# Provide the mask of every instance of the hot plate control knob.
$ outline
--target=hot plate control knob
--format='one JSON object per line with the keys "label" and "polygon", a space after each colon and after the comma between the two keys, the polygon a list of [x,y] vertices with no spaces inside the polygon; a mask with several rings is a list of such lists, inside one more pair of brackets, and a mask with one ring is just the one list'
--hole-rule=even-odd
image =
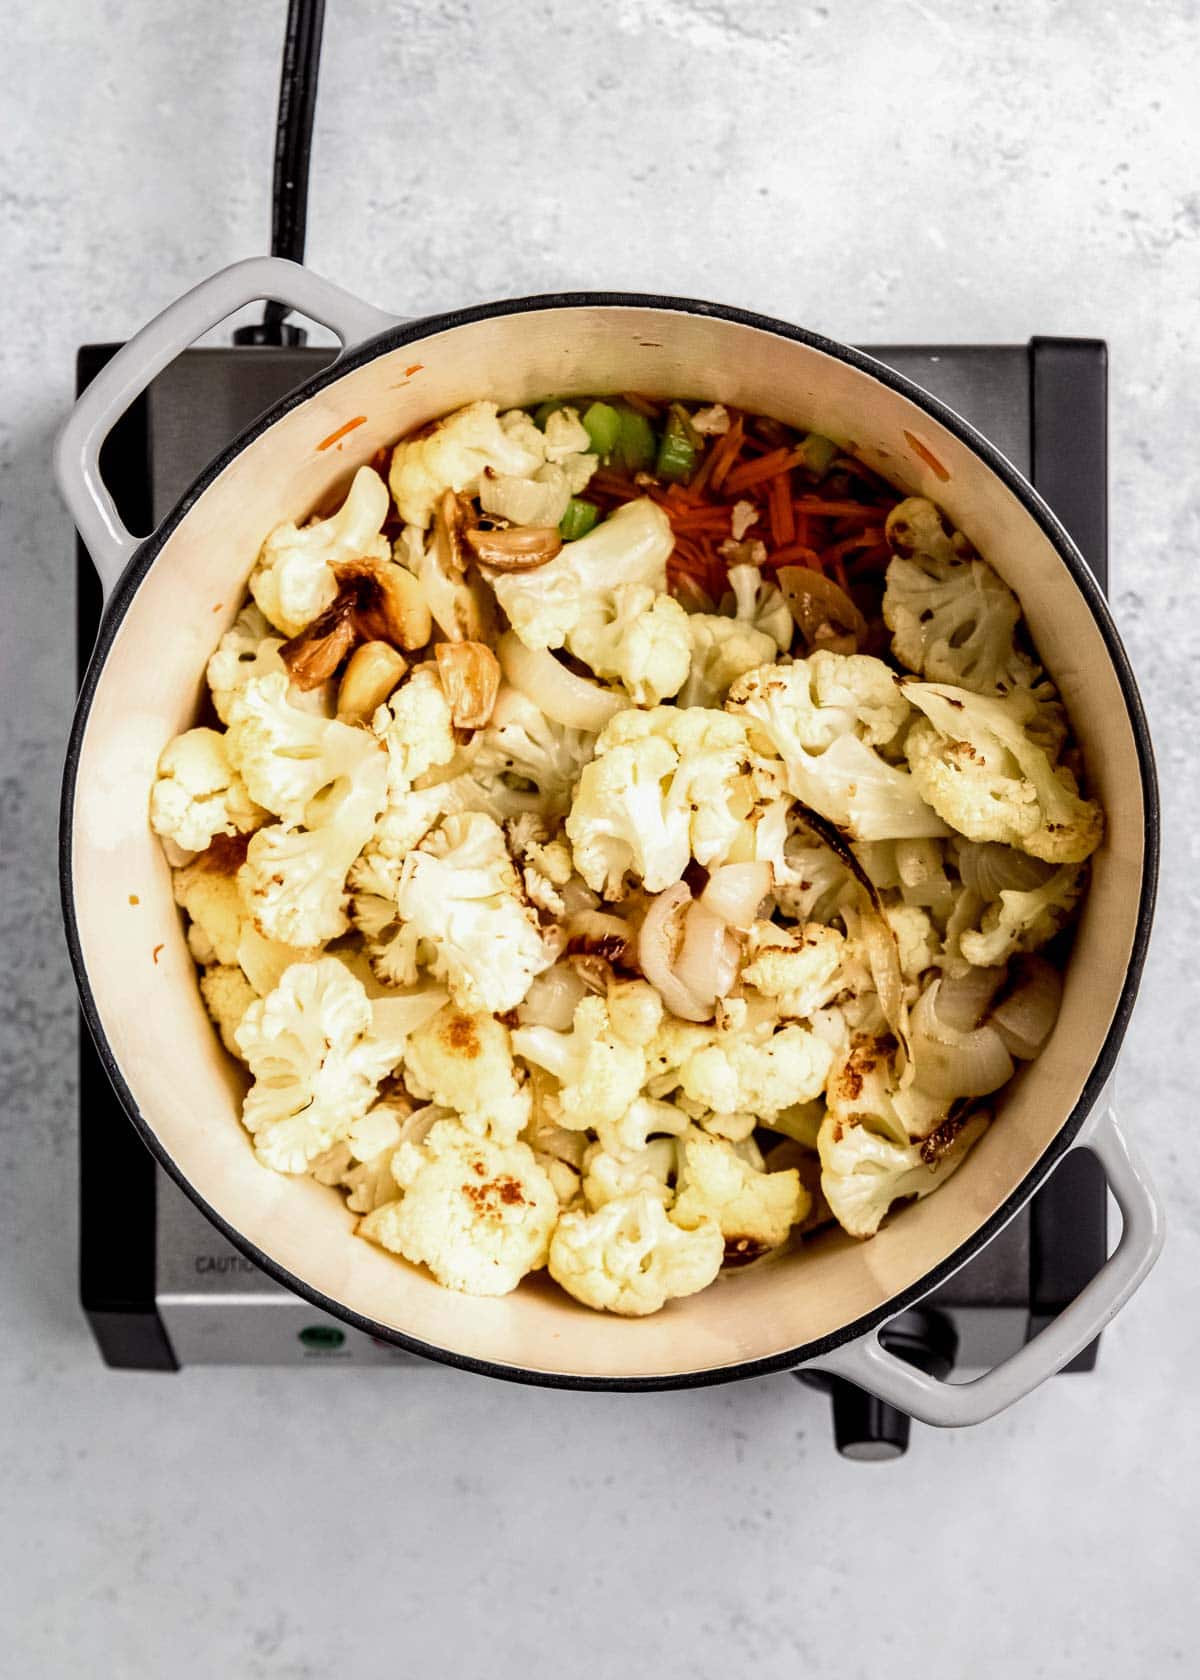
{"label": "hot plate control knob", "polygon": [[[862,1462],[881,1462],[901,1457],[908,1448],[911,1417],[840,1377],[800,1371],[795,1374],[808,1385],[821,1388],[830,1393],[836,1446],[842,1456]],[[881,1331],[880,1340],[890,1352],[941,1380],[952,1370],[958,1339],[949,1318],[937,1312],[914,1310],[900,1316]]]}

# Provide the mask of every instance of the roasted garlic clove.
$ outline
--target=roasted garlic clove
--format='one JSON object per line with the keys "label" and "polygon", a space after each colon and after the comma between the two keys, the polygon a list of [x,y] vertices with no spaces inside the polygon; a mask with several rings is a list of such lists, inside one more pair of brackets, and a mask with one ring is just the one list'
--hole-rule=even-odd
{"label": "roasted garlic clove", "polygon": [[464,532],[466,542],[479,562],[498,571],[521,572],[537,568],[552,560],[562,549],[562,539],[557,528],[549,526],[516,526],[501,530],[485,530],[481,526]]}
{"label": "roasted garlic clove", "polygon": [[338,715],[362,721],[370,719],[378,707],[388,699],[407,670],[407,661],[389,642],[375,640],[361,644],[350,657],[343,674],[339,690],[337,707]]}
{"label": "roasted garlic clove", "polygon": [[314,689],[330,679],[358,638],[355,620],[355,603],[352,595],[343,590],[322,613],[294,637],[280,647],[280,656],[297,688],[306,691]]}
{"label": "roasted garlic clove", "polygon": [[340,586],[338,601],[348,592],[351,596],[359,639],[385,641],[409,651],[422,647],[428,642],[432,629],[431,616],[424,592],[414,576],[395,562],[364,557],[335,565],[334,570]]}
{"label": "roasted garlic clove", "polygon": [[489,721],[496,701],[501,673],[499,662],[490,647],[474,640],[450,643],[441,642],[435,645],[439,678],[450,705],[453,723],[460,728],[481,728]]}

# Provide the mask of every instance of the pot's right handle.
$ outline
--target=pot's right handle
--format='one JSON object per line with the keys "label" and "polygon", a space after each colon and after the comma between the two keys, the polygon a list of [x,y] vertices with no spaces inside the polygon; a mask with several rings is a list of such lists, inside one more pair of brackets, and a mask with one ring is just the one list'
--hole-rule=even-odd
{"label": "pot's right handle", "polygon": [[98,573],[107,597],[141,540],[127,530],[99,473],[100,447],[116,422],[159,372],[200,336],[247,304],[263,299],[282,303],[333,330],[345,348],[394,326],[400,318],[371,306],[304,267],[284,259],[265,257],[244,260],[215,273],[168,306],[122,347],[79,397],[57,439],[53,461],[59,487]]}
{"label": "pot's right handle", "polygon": [[1114,1253],[1074,1301],[1043,1330],[1005,1362],[969,1383],[955,1384],[938,1380],[885,1350],[875,1331],[813,1361],[812,1368],[832,1372],[921,1421],[938,1426],[961,1426],[981,1422],[1007,1408],[1057,1372],[1095,1339],[1145,1279],[1162,1249],[1165,1216],[1159,1196],[1109,1108],[1105,1108],[1083,1144],[1098,1156],[1122,1214],[1122,1232]]}

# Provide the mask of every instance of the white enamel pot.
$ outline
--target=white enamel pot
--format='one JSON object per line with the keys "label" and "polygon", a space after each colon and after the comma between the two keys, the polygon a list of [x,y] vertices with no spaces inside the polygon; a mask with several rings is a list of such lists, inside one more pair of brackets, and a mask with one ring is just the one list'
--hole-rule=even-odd
{"label": "white enamel pot", "polygon": [[[85,1013],[114,1086],[149,1148],[209,1217],[259,1266],[330,1313],[423,1355],[500,1376],[563,1387],[638,1389],[706,1384],[804,1366],[837,1373],[931,1424],[966,1424],[996,1413],[1060,1368],[1097,1335],[1145,1277],[1162,1243],[1161,1205],[1114,1117],[1108,1087],[1144,959],[1154,898],[1159,820],[1151,750],[1134,679],[1103,599],[1071,540],[1029,484],[970,426],[910,383],[858,352],[773,320],[693,301],[602,293],[509,301],[407,323],[368,306],[297,265],[263,258],[227,268],[182,297],[120,350],[79,401],[59,438],[58,481],[109,595],[71,736],[62,809],[62,879],[67,932]],[[903,1208],[866,1244],[832,1233],[743,1271],[645,1321],[590,1313],[541,1279],[500,1300],[461,1297],[351,1234],[354,1222],[336,1191],[261,1168],[238,1118],[244,1082],[205,1015],[162,852],[147,823],[147,796],[162,746],[194,719],[208,654],[234,615],[265,532],[318,506],[382,445],[435,416],[482,395],[514,405],[547,395],[628,390],[730,402],[833,435],[903,490],[933,495],[1018,593],[1042,657],[1061,689],[1109,822],[1067,972],[1061,1019],[1045,1052],[1006,1091],[995,1122],[955,1176],[934,1196]],[[271,297],[333,328],[345,346],[339,359],[261,417],[209,467],[152,535],[140,542],[125,530],[98,473],[99,448],[118,416],[173,356],[241,305]],[[1098,1154],[1124,1218],[1110,1261],[1059,1318],[1006,1363],[968,1384],[944,1384],[891,1355],[878,1341],[879,1327],[943,1282],[997,1234],[1072,1147]]]}

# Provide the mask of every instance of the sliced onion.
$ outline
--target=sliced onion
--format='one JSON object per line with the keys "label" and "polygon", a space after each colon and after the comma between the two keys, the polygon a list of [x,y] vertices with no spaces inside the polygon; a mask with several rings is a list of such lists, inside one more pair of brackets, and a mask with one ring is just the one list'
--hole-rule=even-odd
{"label": "sliced onion", "polygon": [[793,618],[810,648],[823,647],[837,652],[854,653],[866,643],[868,628],[862,613],[850,598],[837,584],[820,572],[810,568],[786,566],[779,569],[775,575]]}
{"label": "sliced onion", "polygon": [[701,902],[693,902],[685,913],[683,942],[673,970],[681,983],[693,996],[706,1002],[710,1012],[718,997],[726,996],[733,984],[738,970],[738,947],[725,922]]}
{"label": "sliced onion", "polygon": [[904,997],[904,986],[897,941],[893,931],[882,915],[872,910],[863,910],[860,919],[860,929],[881,1011],[908,1062],[912,1062],[908,1017]]}
{"label": "sliced onion", "polygon": [[961,973],[944,976],[938,991],[935,1010],[937,1022],[954,1033],[971,1032],[987,1018],[990,1004],[1004,977],[1004,968],[982,968],[968,967]]}
{"label": "sliced onion", "polygon": [[1010,847],[996,842],[978,843],[962,842],[956,847],[959,870],[964,885],[979,893],[984,900],[997,900],[1002,890],[1031,891],[1042,885],[1053,872],[1053,866]]}
{"label": "sliced onion", "polygon": [[527,1026],[542,1026],[562,1033],[572,1028],[575,1007],[587,993],[587,988],[581,976],[568,964],[559,962],[535,977],[525,998],[519,1006],[517,1012],[520,1023]]}
{"label": "sliced onion", "polygon": [[728,926],[745,931],[755,919],[758,909],[771,888],[771,866],[764,861],[721,865],[713,871],[701,895],[700,904]]}
{"label": "sliced onion", "polygon": [[1045,959],[1032,955],[1017,959],[1013,966],[1015,985],[992,1012],[989,1022],[1013,1056],[1023,1060],[1031,1060],[1040,1053],[1048,1039],[1058,1016],[1062,994],[1061,976]]}
{"label": "sliced onion", "polygon": [[593,909],[583,909],[568,917],[564,927],[567,947],[571,952],[598,955],[611,962],[628,966],[633,937],[630,925],[619,917],[609,912]]}
{"label": "sliced onion", "polygon": [[553,721],[565,726],[595,733],[601,731],[614,715],[628,706],[627,700],[591,681],[577,676],[545,649],[529,649],[511,629],[501,637],[497,649],[501,666],[509,682]]}
{"label": "sliced onion", "polygon": [[988,1094],[1004,1085],[1013,1074],[1012,1056],[991,1024],[963,1033],[953,1032],[937,1018],[937,996],[941,981],[935,981],[926,989],[911,1013],[911,1036],[916,1086],[922,1094],[948,1101]]}
{"label": "sliced onion", "polygon": [[673,967],[680,914],[691,901],[690,889],[681,881],[652,898],[640,931],[638,953],[643,973],[659,992],[667,1009],[682,1019],[699,1022],[708,1021],[713,1015],[712,1004],[703,1002],[677,976]]}

